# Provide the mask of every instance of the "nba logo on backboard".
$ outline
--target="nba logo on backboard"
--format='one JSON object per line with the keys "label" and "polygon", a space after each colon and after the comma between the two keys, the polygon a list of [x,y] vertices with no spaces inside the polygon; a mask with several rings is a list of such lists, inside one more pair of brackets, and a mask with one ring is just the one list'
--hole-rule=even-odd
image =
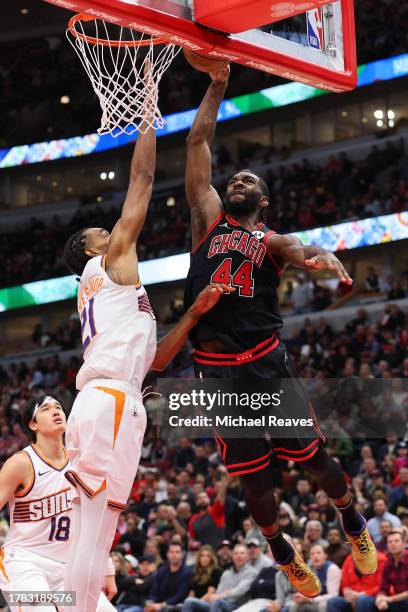
{"label": "nba logo on backboard", "polygon": [[307,30],[308,46],[316,49],[322,51],[323,49],[323,32],[322,13],[322,9],[317,8],[312,10],[307,11],[306,15],[307,21]]}

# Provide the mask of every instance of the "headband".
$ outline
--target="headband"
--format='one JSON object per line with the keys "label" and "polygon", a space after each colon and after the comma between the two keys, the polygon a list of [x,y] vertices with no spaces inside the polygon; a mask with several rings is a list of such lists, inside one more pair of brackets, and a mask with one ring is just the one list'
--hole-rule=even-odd
{"label": "headband", "polygon": [[37,402],[34,407],[32,416],[32,420],[33,420],[38,412],[39,409],[45,405],[51,402],[55,402],[56,403],[62,408],[62,406],[60,402],[55,398],[49,395],[48,395],[41,401],[43,402]]}

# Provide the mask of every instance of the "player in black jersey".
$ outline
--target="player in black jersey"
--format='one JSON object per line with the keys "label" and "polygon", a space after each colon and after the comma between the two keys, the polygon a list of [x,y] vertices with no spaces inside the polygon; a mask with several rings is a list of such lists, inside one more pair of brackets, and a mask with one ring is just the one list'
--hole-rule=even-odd
{"label": "player in black jersey", "polygon": [[[313,246],[305,246],[295,236],[275,234],[263,225],[263,213],[269,202],[268,188],[264,181],[248,169],[236,173],[228,182],[224,203],[211,183],[211,145],[214,135],[218,110],[227,85],[229,73],[229,68],[211,75],[212,80],[199,109],[187,141],[186,193],[191,212],[192,234],[192,254],[185,295],[185,306],[189,307],[199,292],[211,281],[233,286],[236,291],[222,297],[214,309],[202,318],[191,336],[195,349],[194,355],[196,375],[203,378],[217,378],[258,381],[293,378],[292,394],[287,410],[295,410],[295,416],[311,417],[311,408],[303,387],[297,378],[279,333],[282,326],[277,293],[280,277],[289,264],[308,270],[329,269],[342,281],[351,284],[351,279],[341,263],[333,254]],[[376,550],[367,531],[365,519],[356,511],[341,468],[323,449],[323,437],[315,422],[306,433],[310,438],[276,439],[267,440],[268,436],[254,439],[225,439],[216,432],[215,437],[223,460],[230,474],[239,476],[243,487],[248,510],[265,535],[276,559],[295,588],[308,598],[320,594],[321,584],[317,578],[279,531],[270,464],[272,452],[279,458],[296,461],[314,477],[339,510],[356,565],[362,574],[375,573],[377,566]],[[272,439],[274,431],[266,432]]]}

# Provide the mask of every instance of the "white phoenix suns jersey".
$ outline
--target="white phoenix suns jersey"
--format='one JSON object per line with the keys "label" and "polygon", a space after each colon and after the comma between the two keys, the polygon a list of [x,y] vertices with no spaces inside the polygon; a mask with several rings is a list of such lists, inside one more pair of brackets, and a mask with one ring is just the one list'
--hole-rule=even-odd
{"label": "white phoenix suns jersey", "polygon": [[154,358],[156,350],[156,320],[143,285],[118,285],[111,280],[105,270],[104,257],[98,256],[93,258],[86,264],[80,282],[78,294],[78,311],[81,323],[84,363],[76,378],[77,389],[82,389],[86,383],[96,378],[108,378],[124,381],[140,389],[144,378]]}
{"label": "white phoenix suns jersey", "polygon": [[28,454],[32,467],[31,483],[23,490],[16,492],[14,497],[9,501],[10,519],[10,529],[3,547],[13,556],[13,548],[18,547],[57,561],[65,561],[68,553],[70,535],[73,490],[64,475],[70,464],[66,454],[66,464],[59,470],[42,458],[31,445],[26,447],[21,452]]}

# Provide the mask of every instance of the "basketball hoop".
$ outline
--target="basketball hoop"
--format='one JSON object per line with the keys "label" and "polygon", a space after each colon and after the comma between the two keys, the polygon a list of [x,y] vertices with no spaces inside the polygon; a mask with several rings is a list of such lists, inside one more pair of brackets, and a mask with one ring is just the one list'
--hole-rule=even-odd
{"label": "basketball hoop", "polygon": [[160,37],[152,37],[122,26],[114,26],[100,19],[85,13],[79,13],[71,18],[68,24],[67,37],[77,54],[91,82],[93,88],[99,100],[102,111],[101,125],[98,134],[110,134],[115,137],[123,133],[129,135],[139,131],[144,134],[150,127],[157,129],[163,128],[165,122],[158,107],[158,85],[163,75],[181,48]]}

